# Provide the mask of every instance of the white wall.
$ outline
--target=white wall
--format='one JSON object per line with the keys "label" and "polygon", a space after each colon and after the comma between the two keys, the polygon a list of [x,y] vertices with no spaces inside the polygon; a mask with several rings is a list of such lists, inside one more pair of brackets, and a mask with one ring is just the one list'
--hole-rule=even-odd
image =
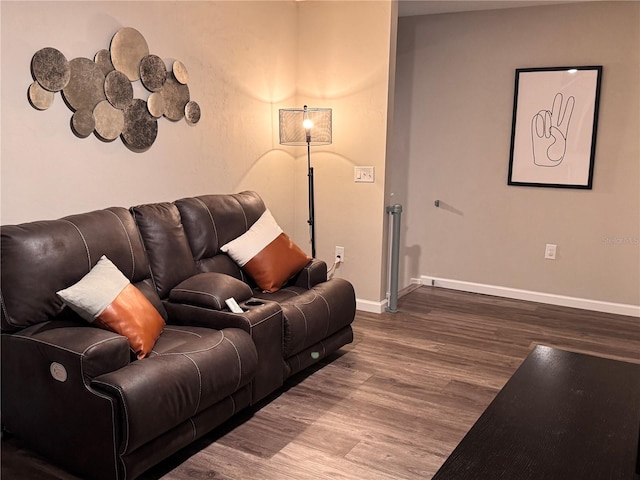
{"label": "white wall", "polygon": [[[374,303],[373,308],[379,308],[384,284],[382,277],[383,252],[384,194],[386,147],[387,105],[388,101],[391,27],[397,17],[390,1],[305,1],[299,3],[298,86],[297,97],[301,105],[333,108],[333,145],[312,148],[312,161],[314,168],[316,200],[316,236],[318,256],[331,262],[336,244],[345,247],[345,261],[336,272],[336,276],[346,278],[354,284],[358,299]],[[296,220],[298,239],[306,233],[307,203],[306,151],[302,151],[296,169],[296,197],[298,201]],[[354,183],[354,166],[374,166],[376,175],[374,184]]]}
{"label": "white wall", "polygon": [[[3,2],[2,7],[2,149],[2,224],[51,218],[114,205],[127,206],[208,193],[224,193],[253,188],[260,192],[285,229],[293,228],[293,212],[288,204],[293,192],[293,154],[278,145],[277,123],[278,107],[295,94],[297,15],[295,4],[290,2]],[[93,58],[98,49],[108,48],[115,31],[126,26],[138,29],[147,41],[150,51],[170,63],[177,58],[188,68],[191,98],[200,104],[202,120],[194,126],[161,118],[158,123],[158,136],[152,147],[144,153],[132,153],[119,139],[106,144],[92,135],[84,139],[75,138],[69,127],[71,113],[57,92],[53,107],[39,112],[27,103],[27,89],[31,83],[30,62],[34,52],[46,46],[57,48],[70,60],[77,57]]]}
{"label": "white wall", "polygon": [[[0,2],[2,50],[1,61],[1,223],[6,224],[53,218],[114,205],[128,206],[208,193],[224,193],[250,189],[259,191],[285,231],[308,253],[306,150],[278,145],[278,108],[303,106],[333,107],[333,145],[312,150],[316,181],[317,256],[331,264],[335,245],[345,246],[346,261],[335,274],[353,282],[358,299],[379,308],[384,284],[382,280],[385,160],[391,26],[396,17],[390,0],[378,1],[286,1],[48,2]],[[92,58],[99,49],[107,48],[114,33],[125,25],[138,29],[146,39],[151,52],[170,62],[178,58],[188,68],[191,97],[201,106],[202,120],[195,126],[160,118],[157,141],[146,153],[132,153],[119,139],[107,144],[92,136],[79,140],[69,129],[71,114],[58,92],[52,108],[39,112],[29,105],[26,92],[32,81],[29,64],[34,53],[47,45],[59,49],[69,60],[80,56]],[[368,165],[376,167],[375,184],[354,184],[353,166]]]}
{"label": "white wall", "polygon": [[[401,18],[399,23],[393,156],[388,171],[389,189],[406,200],[404,216],[402,278],[403,286],[421,275],[626,305],[640,306],[640,2],[595,2],[589,3]],[[507,186],[515,68],[603,64],[603,74],[593,190],[581,190]],[[558,244],[558,259],[553,261],[543,259],[545,243]],[[441,208],[434,208],[435,199],[441,200]]]}

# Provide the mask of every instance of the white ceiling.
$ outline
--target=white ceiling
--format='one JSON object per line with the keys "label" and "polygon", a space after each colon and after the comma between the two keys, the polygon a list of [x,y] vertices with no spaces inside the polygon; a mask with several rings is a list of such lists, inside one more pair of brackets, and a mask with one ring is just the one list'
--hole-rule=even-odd
{"label": "white ceiling", "polygon": [[486,10],[523,7],[591,1],[598,1],[596,0],[399,0],[399,16],[409,16],[457,12],[479,10]]}

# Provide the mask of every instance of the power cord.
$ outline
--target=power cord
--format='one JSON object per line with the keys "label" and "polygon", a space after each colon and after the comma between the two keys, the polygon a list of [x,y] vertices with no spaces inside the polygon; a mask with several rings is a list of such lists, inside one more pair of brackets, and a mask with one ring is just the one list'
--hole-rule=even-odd
{"label": "power cord", "polygon": [[334,274],[337,267],[342,261],[341,256],[336,256],[333,264],[327,271],[327,275],[329,279],[332,278],[333,274]]}

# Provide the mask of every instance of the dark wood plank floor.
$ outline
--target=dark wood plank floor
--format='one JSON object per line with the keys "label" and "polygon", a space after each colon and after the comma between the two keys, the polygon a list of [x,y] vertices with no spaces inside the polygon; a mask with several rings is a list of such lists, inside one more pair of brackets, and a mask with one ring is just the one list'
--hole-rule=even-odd
{"label": "dark wood plank floor", "polygon": [[[143,479],[244,479],[281,480],[330,479],[430,479],[535,345],[540,344],[611,358],[640,363],[640,319],[451,291],[432,287],[421,287],[399,300],[399,313],[378,315],[358,312],[354,325],[355,341],[330,358],[310,374],[295,376],[285,389],[259,408],[246,411],[221,428],[146,473]],[[23,447],[19,440],[9,437],[2,440],[2,479],[76,479]]]}

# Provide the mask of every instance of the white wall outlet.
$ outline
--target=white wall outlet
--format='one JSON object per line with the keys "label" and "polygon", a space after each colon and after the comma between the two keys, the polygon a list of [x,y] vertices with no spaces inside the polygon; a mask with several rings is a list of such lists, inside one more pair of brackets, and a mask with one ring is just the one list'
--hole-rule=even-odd
{"label": "white wall outlet", "polygon": [[556,259],[556,255],[557,245],[553,244],[546,244],[545,250],[545,254],[544,258],[547,259],[554,260]]}
{"label": "white wall outlet", "polygon": [[359,183],[374,183],[375,167],[371,166],[354,166],[354,182]]}
{"label": "white wall outlet", "polygon": [[335,249],[335,262],[340,263],[344,262],[344,247],[340,246],[336,246]]}

